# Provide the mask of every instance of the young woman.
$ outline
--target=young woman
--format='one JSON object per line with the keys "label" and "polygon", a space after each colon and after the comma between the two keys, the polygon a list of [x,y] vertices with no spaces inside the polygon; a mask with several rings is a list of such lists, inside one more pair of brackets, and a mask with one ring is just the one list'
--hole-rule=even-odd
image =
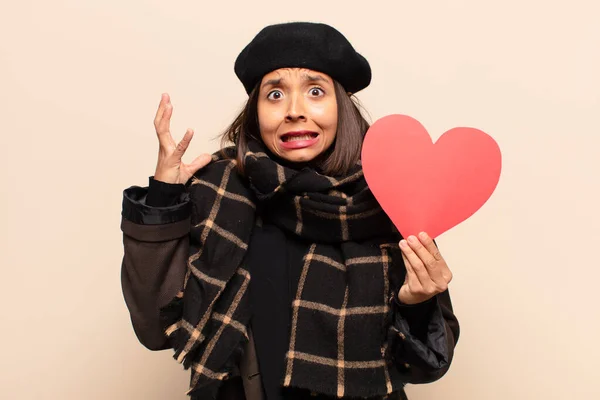
{"label": "young woman", "polygon": [[122,222],[124,249],[122,287],[135,331],[141,343],[151,350],[174,349],[176,359],[191,370],[190,397],[197,399],[267,399],[342,398],[405,399],[404,386],[408,383],[427,383],[441,378],[450,366],[460,327],[453,313],[447,286],[453,276],[432,239],[426,233],[402,239],[367,187],[359,159],[363,137],[369,127],[351,97],[371,83],[371,67],[340,32],[325,24],[289,23],[265,27],[238,56],[234,69],[249,96],[246,106],[223,136],[224,145],[218,153],[201,155],[188,165],[181,161],[194,133],[190,130],[177,145],[171,135],[169,126],[173,108],[167,95],[163,95],[154,121],[160,147],[156,170],[147,187],[133,186],[124,191]]}

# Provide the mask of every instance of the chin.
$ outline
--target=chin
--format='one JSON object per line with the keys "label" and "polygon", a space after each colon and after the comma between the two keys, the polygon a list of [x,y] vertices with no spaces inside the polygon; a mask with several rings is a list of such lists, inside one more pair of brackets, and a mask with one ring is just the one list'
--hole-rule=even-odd
{"label": "chin", "polygon": [[312,161],[317,158],[319,154],[312,151],[308,152],[296,150],[292,152],[284,152],[281,157],[290,162],[299,163],[307,163]]}

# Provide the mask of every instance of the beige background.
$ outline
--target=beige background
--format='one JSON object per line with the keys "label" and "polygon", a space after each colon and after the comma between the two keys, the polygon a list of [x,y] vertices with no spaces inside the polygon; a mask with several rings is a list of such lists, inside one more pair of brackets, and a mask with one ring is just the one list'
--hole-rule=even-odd
{"label": "beige background", "polygon": [[480,127],[498,140],[504,153],[504,172],[494,197],[474,216],[438,239],[455,277],[450,290],[463,330],[451,371],[437,384],[409,388],[411,400],[454,399],[600,399],[598,290],[600,278],[598,253],[600,145],[600,4],[595,0],[549,1],[483,0],[362,2],[278,1],[211,2],[189,1],[9,1],[3,0],[0,15],[1,210],[1,323],[0,399],[184,399],[189,375],[165,352],[149,352],[136,341],[122,297],[119,276],[122,247],[119,227],[122,190],[130,185],[145,185],[154,168],[157,146],[151,122],[162,91],[171,93],[175,107],[173,131],[180,138],[188,126],[197,130],[188,156],[217,148],[213,139],[233,117],[246,97],[233,72],[233,60],[244,45],[266,24],[290,20],[325,21],[339,28],[371,62],[375,77],[370,88],[358,95],[374,120],[389,113],[404,113],[419,119],[436,139],[445,130],[458,125]]}

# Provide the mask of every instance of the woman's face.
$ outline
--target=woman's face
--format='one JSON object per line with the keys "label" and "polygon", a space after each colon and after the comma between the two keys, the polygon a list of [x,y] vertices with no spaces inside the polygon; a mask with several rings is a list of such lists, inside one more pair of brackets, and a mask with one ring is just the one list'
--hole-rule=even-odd
{"label": "woman's face", "polygon": [[258,103],[258,118],[261,138],[270,151],[280,158],[293,162],[309,162],[327,150],[334,141],[337,129],[337,104],[333,80],[328,75],[307,69],[297,68],[284,68],[273,71],[264,76],[261,82]]}

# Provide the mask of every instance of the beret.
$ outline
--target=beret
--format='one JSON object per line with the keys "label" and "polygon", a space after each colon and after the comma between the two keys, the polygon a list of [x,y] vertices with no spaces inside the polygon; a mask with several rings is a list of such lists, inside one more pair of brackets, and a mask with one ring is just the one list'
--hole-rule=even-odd
{"label": "beret", "polygon": [[350,42],[336,29],[326,24],[309,22],[289,22],[265,26],[246,46],[238,56],[235,62],[234,71],[248,94],[252,91],[256,84],[260,83],[264,75],[279,68],[307,68],[327,74],[340,83],[348,93],[356,93],[369,85],[371,80],[371,70],[368,61],[354,49]]}

